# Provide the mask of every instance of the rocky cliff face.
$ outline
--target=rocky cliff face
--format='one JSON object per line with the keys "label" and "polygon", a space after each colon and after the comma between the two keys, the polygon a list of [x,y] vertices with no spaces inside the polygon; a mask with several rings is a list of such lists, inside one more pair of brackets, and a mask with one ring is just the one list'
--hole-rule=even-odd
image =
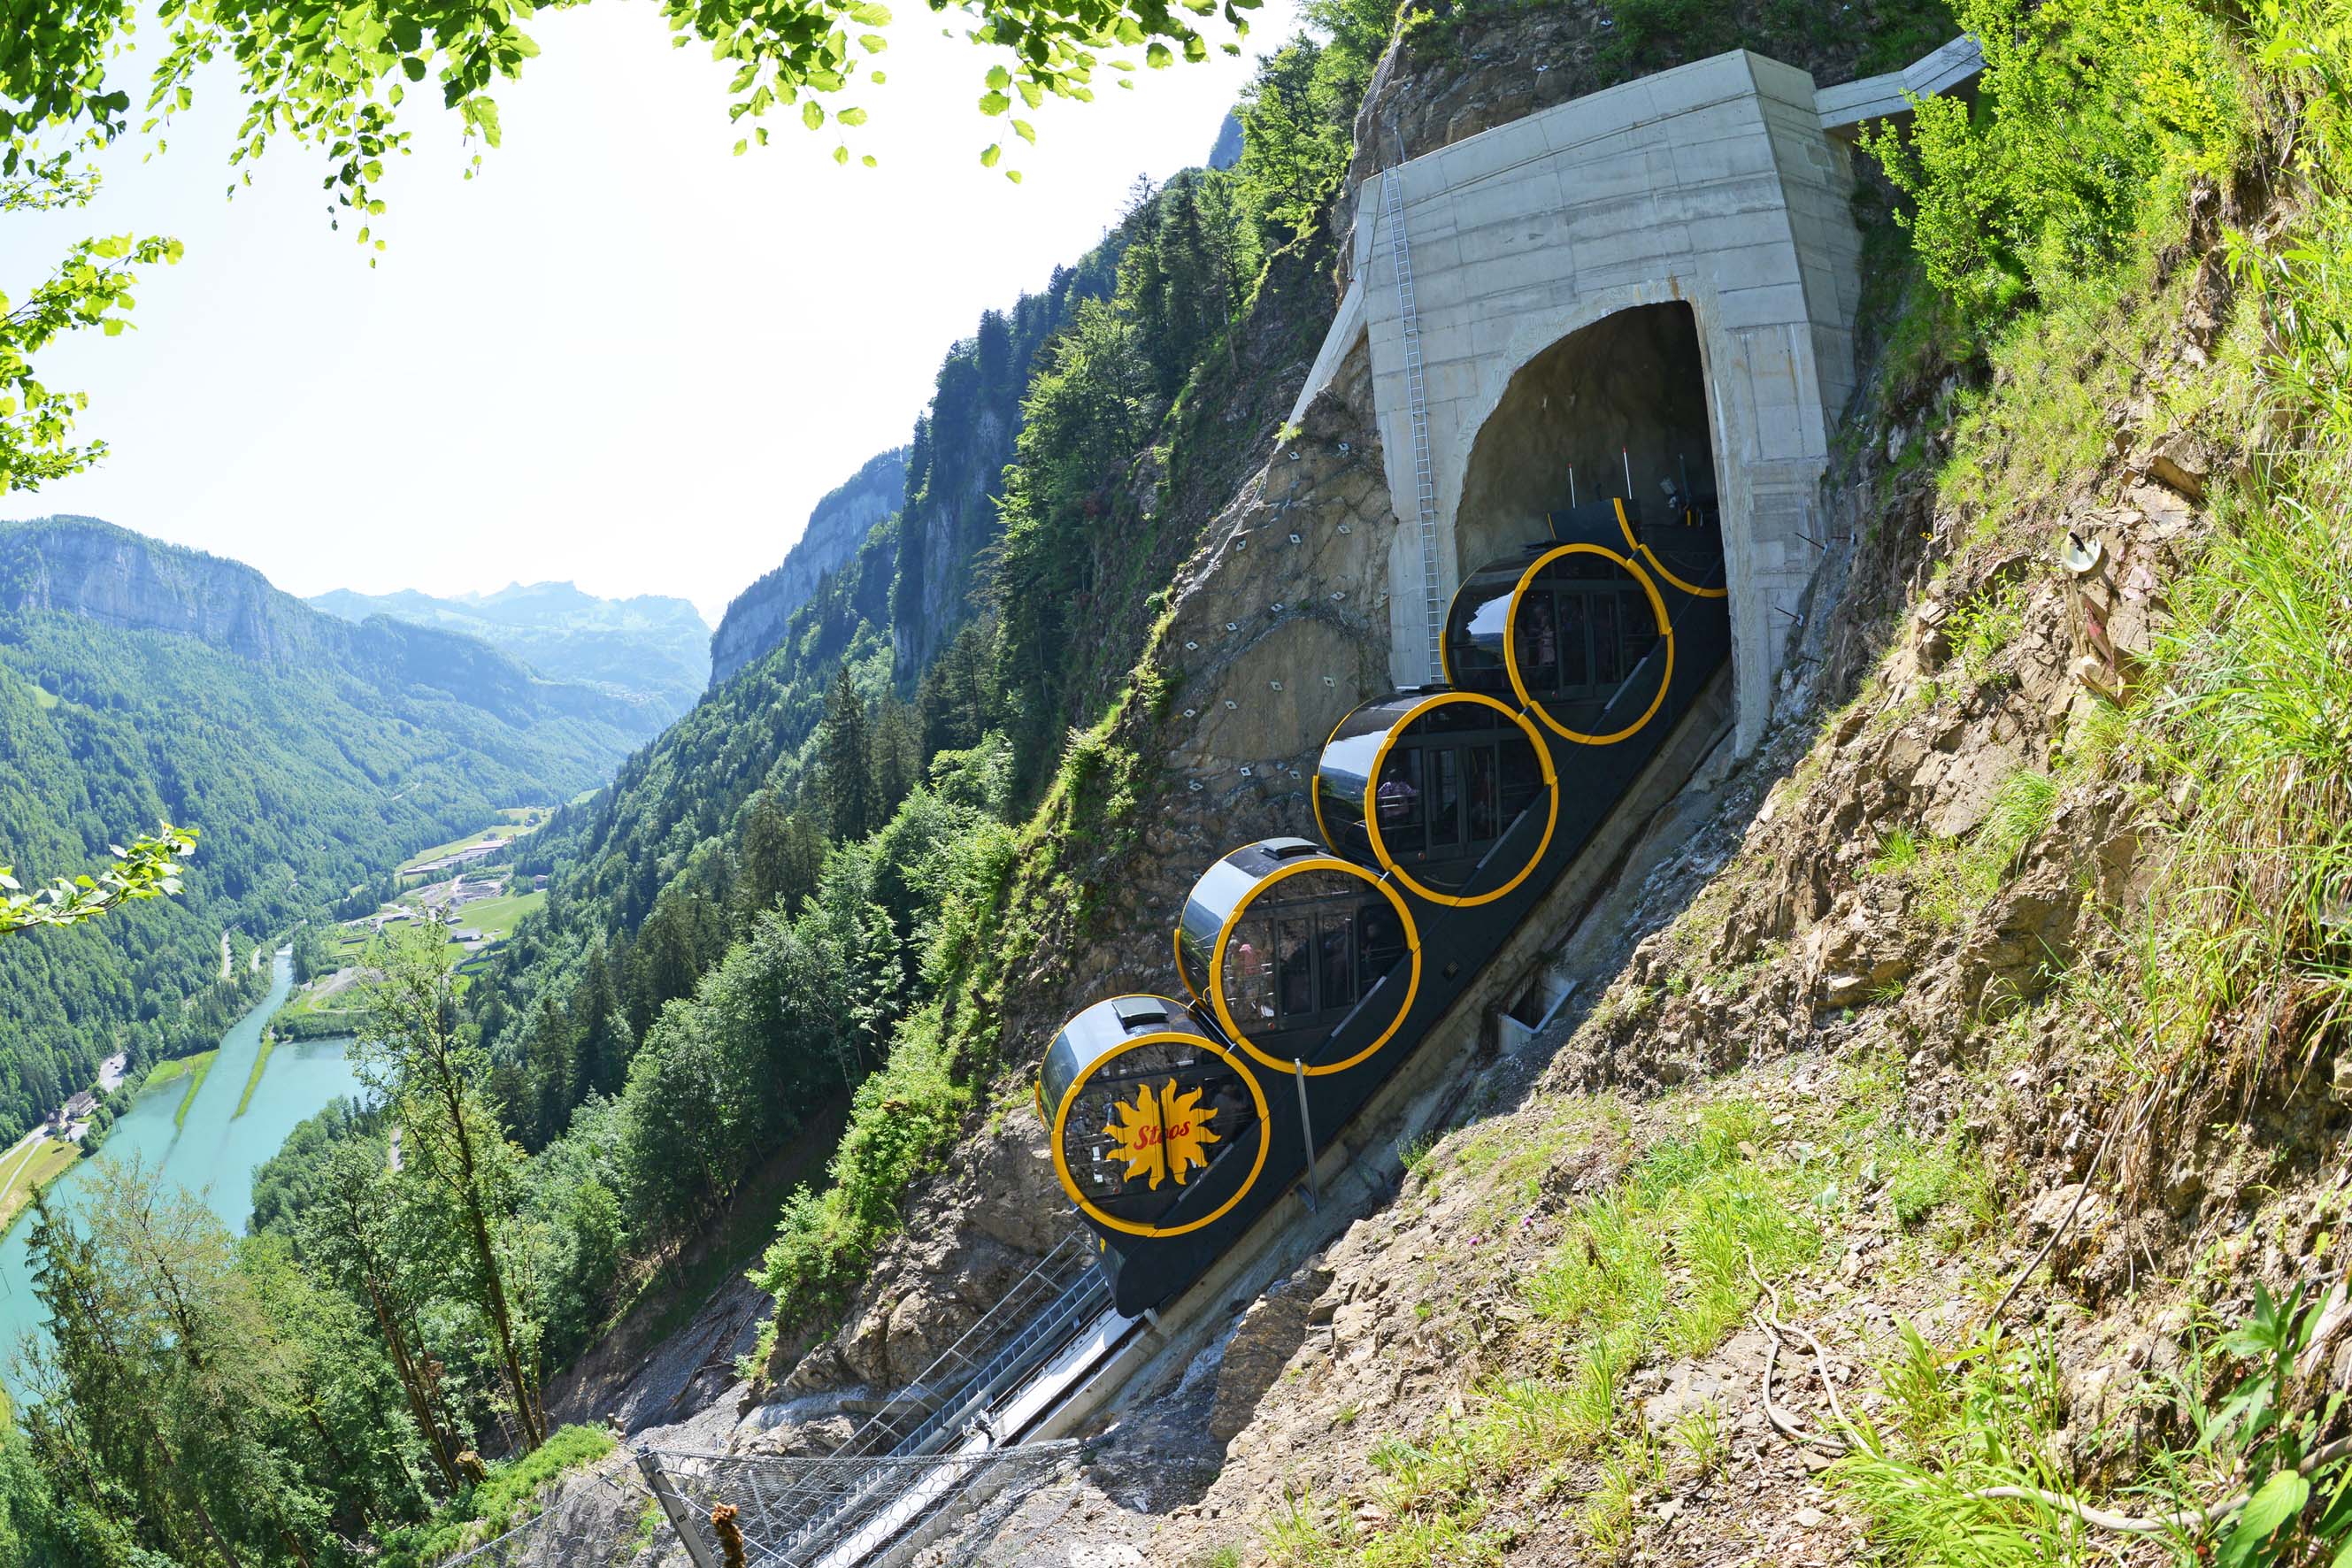
{"label": "rocky cliff face", "polygon": [[259,573],[241,563],[160,543],[96,519],[63,516],[10,524],[0,530],[0,611],[64,613],[126,630],[152,630],[184,635],[251,660],[273,662],[317,656],[331,639],[323,618],[272,587]]}
{"label": "rocky cliff face", "polygon": [[869,459],[852,478],[826,495],[812,511],[803,532],[779,566],[763,575],[731,602],[709,640],[710,684],[719,684],[776,646],[793,613],[808,600],[822,578],[849,563],[875,525],[899,510],[905,499],[908,450],[898,447]]}
{"label": "rocky cliff face", "polygon": [[[1630,37],[1614,7],[1593,0],[1530,6],[1470,0],[1443,5],[1416,0],[1406,10],[1420,19],[1383,57],[1357,115],[1348,190],[1389,166],[1620,81],[1743,47],[1810,71],[1820,87],[1899,68],[1959,31],[1941,0],[1882,0],[1851,8],[1838,26],[1824,26],[1809,8],[1748,3],[1712,8],[1705,25]],[[1334,222],[1343,232],[1353,221],[1353,203],[1344,199],[1334,207]]]}
{"label": "rocky cliff face", "polygon": [[415,686],[440,690],[516,724],[551,714],[590,720],[640,738],[659,730],[664,715],[657,708],[579,685],[544,679],[514,659],[471,637],[377,617],[352,626],[276,589],[251,566],[168,544],[89,517],[56,517],[0,524],[0,614],[60,614],[125,630],[184,636],[257,664],[338,666],[365,683],[389,689]]}
{"label": "rocky cliff face", "polygon": [[924,478],[923,505],[909,513],[900,541],[898,583],[892,608],[895,666],[900,668],[925,668],[968,614],[967,600],[974,561],[998,535],[994,499],[1005,466],[1013,460],[1016,420],[997,407],[982,406],[974,411],[961,443],[939,448]]}

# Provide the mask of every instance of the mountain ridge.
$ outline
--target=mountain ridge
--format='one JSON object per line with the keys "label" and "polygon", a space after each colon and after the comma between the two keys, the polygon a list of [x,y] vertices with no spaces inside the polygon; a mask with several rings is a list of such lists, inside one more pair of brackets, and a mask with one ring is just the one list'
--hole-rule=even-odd
{"label": "mountain ridge", "polygon": [[663,721],[653,704],[544,678],[473,637],[375,617],[355,626],[303,605],[247,564],[156,541],[98,520],[71,517],[0,522],[0,858],[29,882],[76,874],[105,861],[107,847],[165,819],[203,832],[182,897],[53,941],[0,945],[0,1142],[9,1141],[92,1079],[101,1058],[128,1049],[136,1067],[205,1046],[251,998],[220,972],[222,931],[275,937],[360,888],[368,894],[405,855],[478,826],[501,806],[555,804],[600,783]]}
{"label": "mountain ridge", "polygon": [[802,531],[779,565],[763,574],[731,601],[709,639],[709,685],[718,686],[772,649],[794,613],[813,596],[823,578],[850,563],[877,525],[898,511],[904,500],[909,448],[902,446],[877,455],[817,502]]}
{"label": "mountain ridge", "polygon": [[655,705],[667,721],[684,711],[702,688],[708,672],[709,629],[689,601],[651,594],[614,600],[587,593],[570,581],[543,581],[530,584],[513,583],[495,592],[437,595],[409,588],[374,595],[342,587],[305,598],[310,608],[354,625],[378,615],[404,624],[471,637],[499,648],[551,679],[573,682]]}

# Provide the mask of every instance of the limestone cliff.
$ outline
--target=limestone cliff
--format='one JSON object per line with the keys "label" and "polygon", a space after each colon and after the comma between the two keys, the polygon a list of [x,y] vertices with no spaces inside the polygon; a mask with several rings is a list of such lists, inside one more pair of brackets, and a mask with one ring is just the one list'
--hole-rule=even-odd
{"label": "limestone cliff", "polygon": [[905,500],[908,448],[899,447],[877,455],[819,501],[812,510],[801,534],[781,563],[731,601],[709,640],[710,684],[719,685],[775,647],[794,611],[806,602],[823,578],[848,564],[876,524],[898,511]]}
{"label": "limestone cliff", "polygon": [[659,730],[665,714],[656,706],[574,684],[544,679],[516,660],[471,637],[376,616],[353,626],[278,590],[252,567],[145,537],[92,518],[54,517],[0,525],[0,614],[60,613],[119,629],[184,636],[257,664],[340,666],[370,684],[438,689],[513,723],[545,714],[588,720],[639,738]]}

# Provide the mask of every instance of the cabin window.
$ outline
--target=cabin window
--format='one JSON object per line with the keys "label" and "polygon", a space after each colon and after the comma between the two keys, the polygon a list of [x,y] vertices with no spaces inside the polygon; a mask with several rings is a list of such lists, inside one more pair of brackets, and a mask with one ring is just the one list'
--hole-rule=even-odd
{"label": "cabin window", "polygon": [[1284,1019],[1309,1016],[1316,1012],[1313,997],[1313,971],[1309,948],[1311,921],[1306,918],[1291,917],[1277,921],[1276,957],[1279,1013]]}
{"label": "cabin window", "polygon": [[1425,769],[1432,784],[1427,841],[1433,847],[1452,847],[1460,841],[1461,767],[1458,753],[1451,748],[1431,750],[1425,753]]}

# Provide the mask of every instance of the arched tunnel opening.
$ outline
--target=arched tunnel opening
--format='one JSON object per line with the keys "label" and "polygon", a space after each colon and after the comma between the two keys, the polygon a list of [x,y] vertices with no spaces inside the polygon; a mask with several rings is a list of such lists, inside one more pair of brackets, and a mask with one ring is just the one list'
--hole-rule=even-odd
{"label": "arched tunnel opening", "polygon": [[1457,566],[1464,576],[1547,535],[1546,514],[1571,505],[1629,496],[1652,525],[1670,523],[1685,500],[1712,508],[1718,494],[1703,362],[1695,317],[1688,304],[1675,302],[1615,311],[1555,342],[1519,368],[1474,442],[1456,516]]}

